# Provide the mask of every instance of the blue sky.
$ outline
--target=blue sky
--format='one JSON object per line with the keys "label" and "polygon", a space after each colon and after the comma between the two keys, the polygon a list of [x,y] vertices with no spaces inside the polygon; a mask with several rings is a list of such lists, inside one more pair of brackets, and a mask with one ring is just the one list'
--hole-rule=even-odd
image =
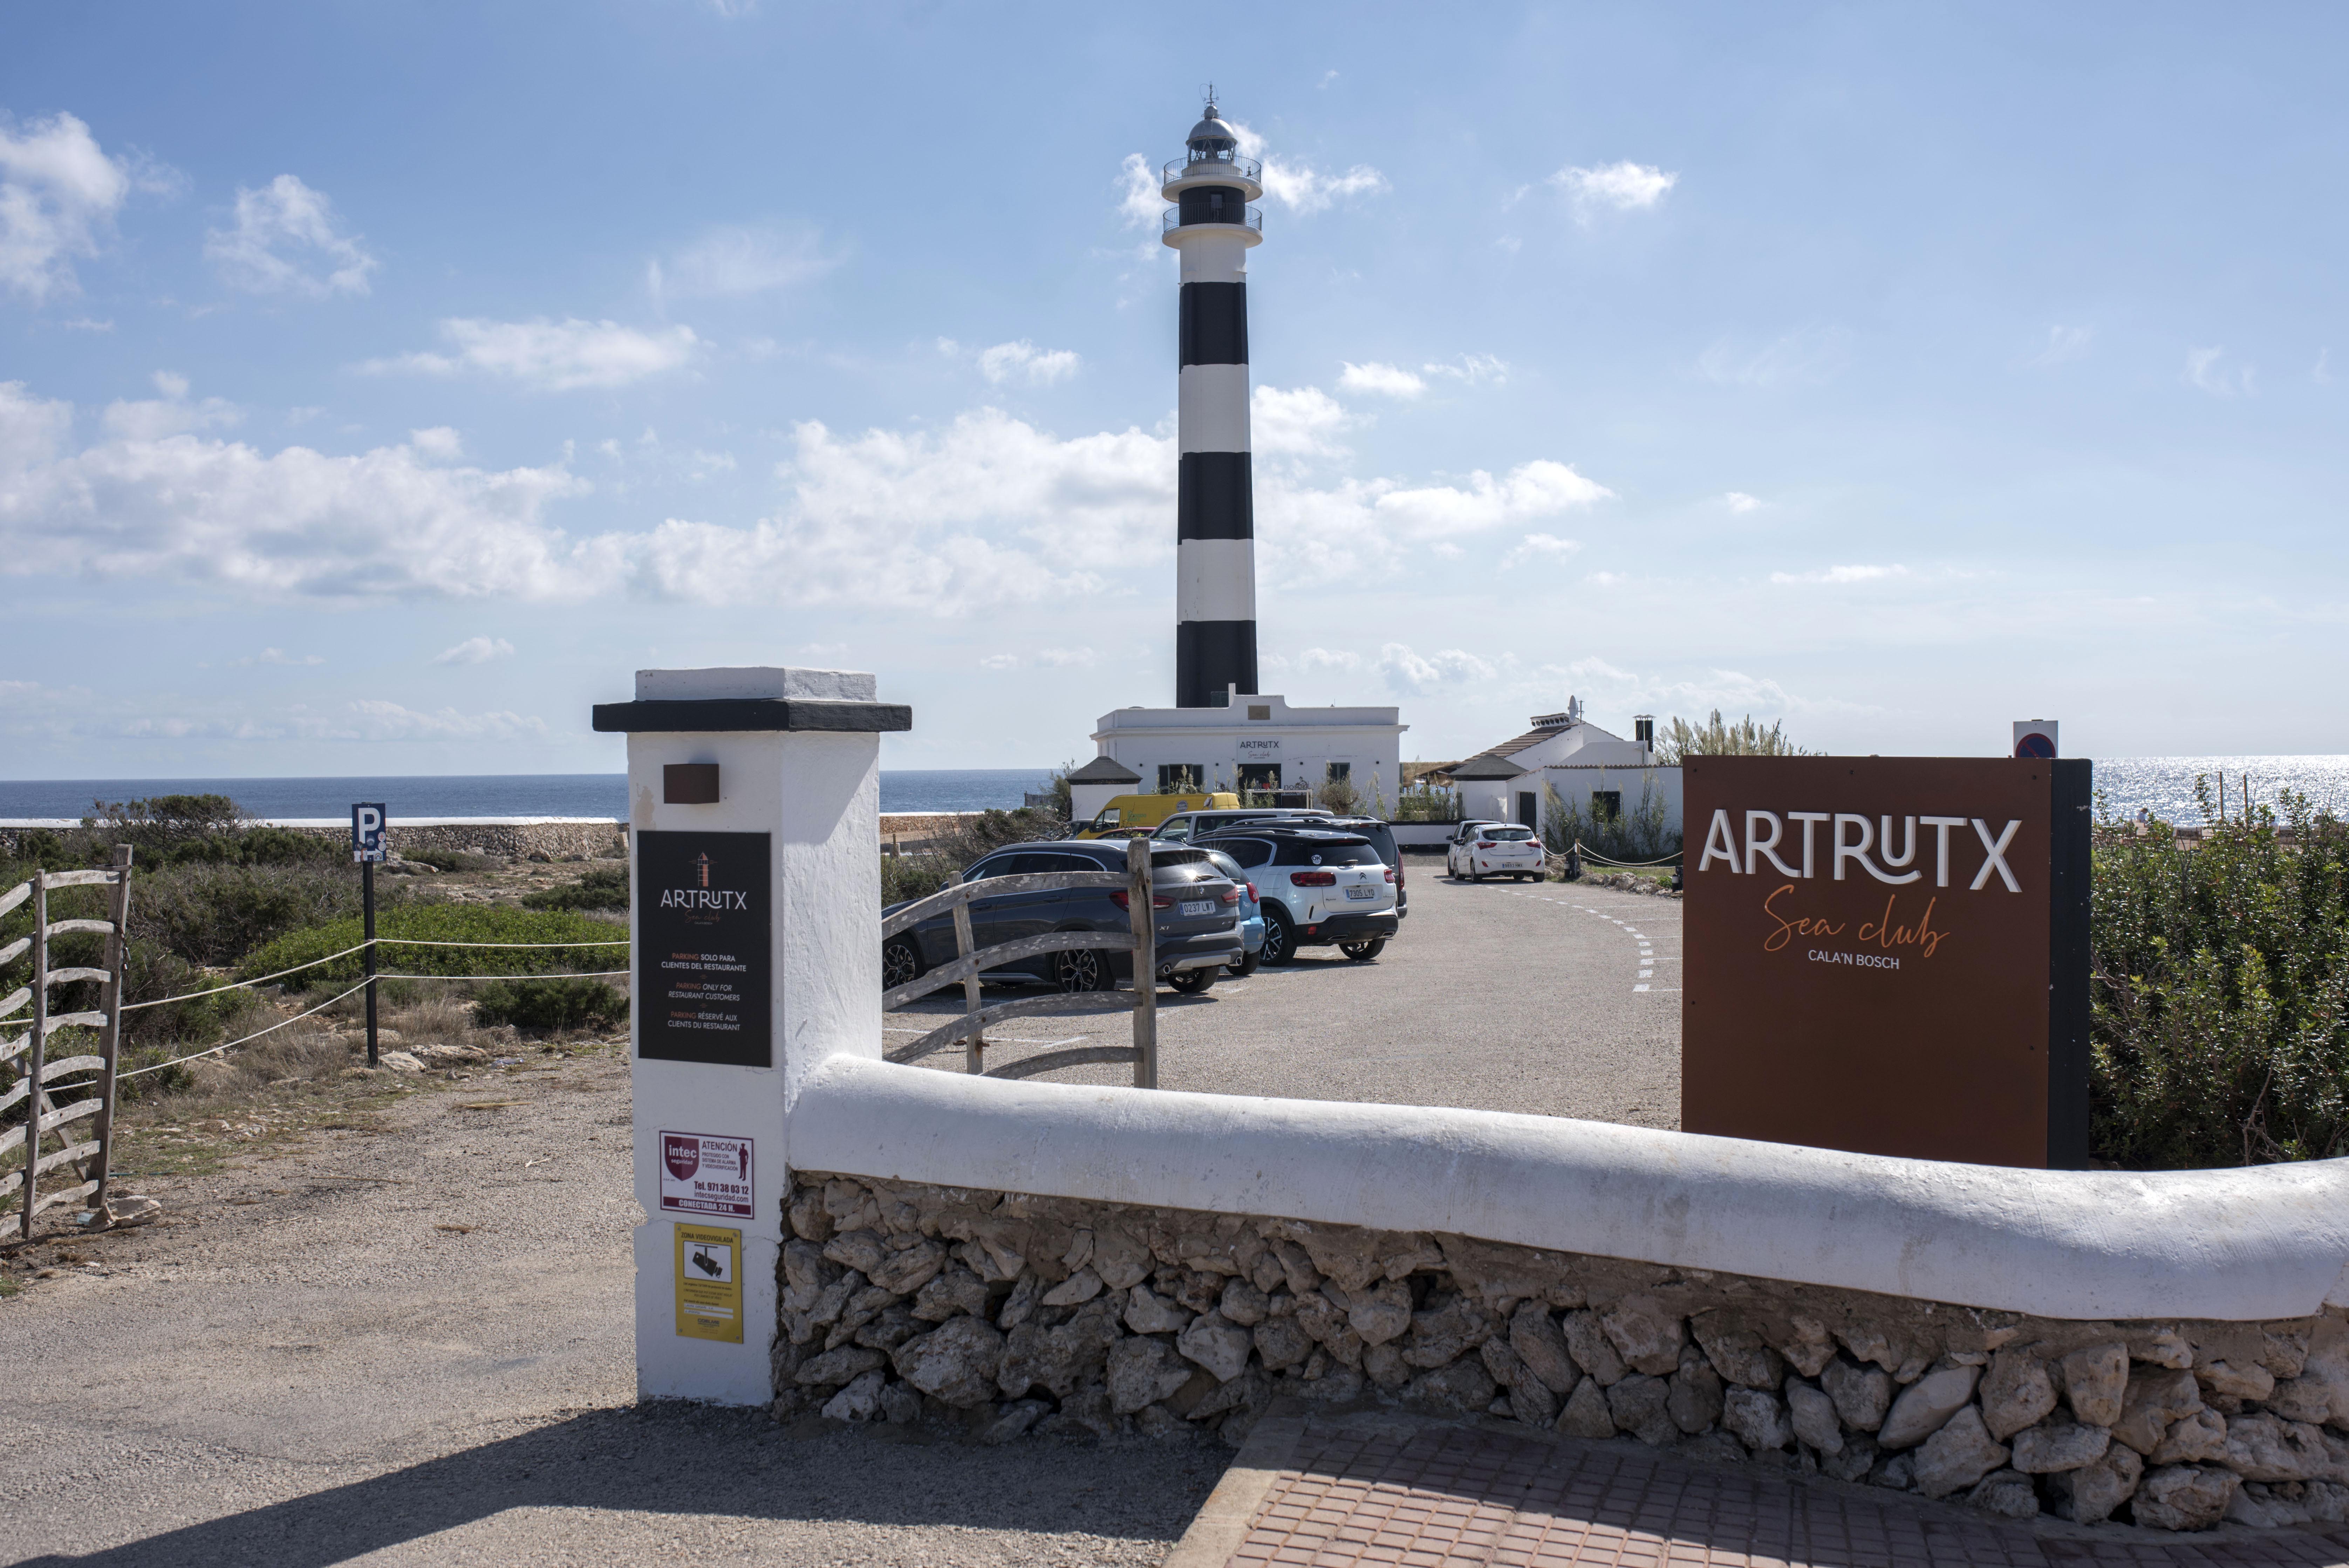
{"label": "blue sky", "polygon": [[2001,751],[2012,717],[2057,716],[2072,755],[2349,751],[2343,516],[2349,15],[2325,7],[1268,6],[1193,26],[1176,7],[607,3],[556,5],[105,5],[16,9],[0,64],[0,777],[616,770],[622,748],[585,722],[642,665],[800,662],[873,669],[917,723],[884,753],[894,767],[1019,766],[1085,757],[1101,712],[1172,700],[1175,277],[1143,169],[1177,155],[1208,79],[1267,161],[1266,239],[1250,269],[1263,685],[1299,702],[1400,703],[1408,757],[1464,756],[1579,695],[1595,718],[1749,710],[1837,752]]}

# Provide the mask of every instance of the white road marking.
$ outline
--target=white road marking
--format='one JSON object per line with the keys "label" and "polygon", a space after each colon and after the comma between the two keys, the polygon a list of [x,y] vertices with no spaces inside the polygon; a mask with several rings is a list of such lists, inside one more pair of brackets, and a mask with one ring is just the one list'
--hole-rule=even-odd
{"label": "white road marking", "polygon": [[1644,984],[1634,985],[1633,989],[1634,993],[1642,992],[1648,992],[1651,988],[1649,985]]}

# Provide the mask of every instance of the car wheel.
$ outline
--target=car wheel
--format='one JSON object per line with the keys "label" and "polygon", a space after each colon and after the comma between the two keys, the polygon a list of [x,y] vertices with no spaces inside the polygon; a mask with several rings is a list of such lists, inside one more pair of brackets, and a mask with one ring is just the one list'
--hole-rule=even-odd
{"label": "car wheel", "polygon": [[1169,985],[1177,993],[1191,995],[1204,993],[1213,985],[1219,974],[1219,968],[1209,967],[1180,972],[1169,977]]}
{"label": "car wheel", "polygon": [[1257,954],[1247,954],[1237,963],[1225,965],[1225,972],[1237,978],[1244,978],[1254,974],[1260,965],[1260,956]]}
{"label": "car wheel", "polygon": [[1277,967],[1285,965],[1294,960],[1296,945],[1294,931],[1288,917],[1277,908],[1267,908],[1267,930],[1265,939],[1258,956],[1264,965]]}
{"label": "car wheel", "polygon": [[900,937],[885,944],[883,954],[884,991],[896,988],[919,977],[924,968],[917,950],[911,939]]}
{"label": "car wheel", "polygon": [[1386,938],[1380,937],[1359,943],[1340,944],[1340,949],[1350,960],[1359,963],[1369,962],[1377,958],[1386,944]]}
{"label": "car wheel", "polygon": [[1113,984],[1109,963],[1102,949],[1081,948],[1062,951],[1055,954],[1054,983],[1060,991],[1070,994],[1090,993],[1110,989]]}

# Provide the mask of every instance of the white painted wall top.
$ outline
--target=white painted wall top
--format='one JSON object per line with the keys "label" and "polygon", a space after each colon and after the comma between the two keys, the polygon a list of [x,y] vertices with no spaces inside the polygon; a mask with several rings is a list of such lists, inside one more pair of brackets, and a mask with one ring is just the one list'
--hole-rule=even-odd
{"label": "white painted wall top", "polygon": [[877,698],[876,678],[873,673],[789,667],[746,666],[676,670],[646,669],[635,672],[636,699],[788,698],[872,701]]}
{"label": "white painted wall top", "polygon": [[2349,1303],[2349,1160],[2163,1173],[2043,1171],[1904,1160],[1531,1115],[997,1080],[838,1056],[812,1071],[792,1112],[792,1161],[800,1169],[1049,1195],[1468,1235],[1501,1242],[2069,1319],[2196,1317],[2243,1321],[2299,1316]]}

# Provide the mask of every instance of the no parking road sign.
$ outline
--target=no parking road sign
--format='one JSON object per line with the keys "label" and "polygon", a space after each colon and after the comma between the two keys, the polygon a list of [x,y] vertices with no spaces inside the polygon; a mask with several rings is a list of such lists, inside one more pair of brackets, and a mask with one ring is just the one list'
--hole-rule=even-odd
{"label": "no parking road sign", "polygon": [[353,804],[351,809],[353,860],[358,862],[382,862],[388,859],[386,831],[388,824],[386,806],[381,803]]}

